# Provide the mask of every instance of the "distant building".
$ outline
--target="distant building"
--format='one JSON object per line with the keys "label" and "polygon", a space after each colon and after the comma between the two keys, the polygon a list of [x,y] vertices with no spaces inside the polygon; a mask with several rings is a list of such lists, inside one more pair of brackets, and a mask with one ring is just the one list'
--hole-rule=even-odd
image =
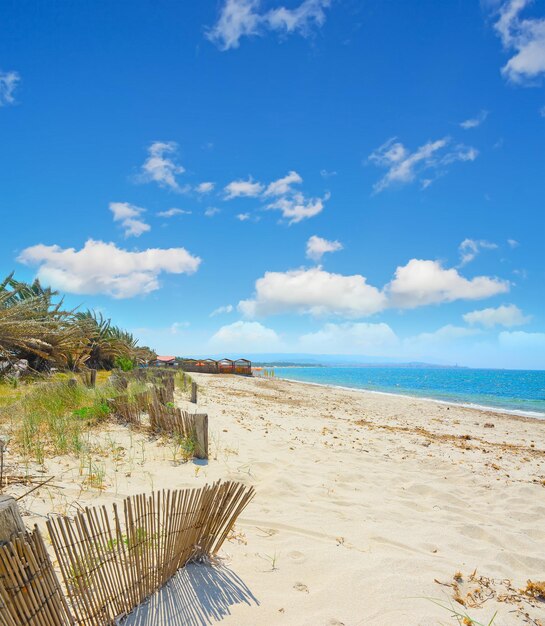
{"label": "distant building", "polygon": [[191,372],[196,372],[218,374],[235,374],[239,375],[252,376],[252,364],[250,360],[241,358],[234,360],[225,358],[220,360],[206,359],[176,359],[177,366],[184,371]]}
{"label": "distant building", "polygon": [[174,356],[157,356],[155,360],[152,363],[153,366],[160,366],[175,367],[176,365],[176,357]]}

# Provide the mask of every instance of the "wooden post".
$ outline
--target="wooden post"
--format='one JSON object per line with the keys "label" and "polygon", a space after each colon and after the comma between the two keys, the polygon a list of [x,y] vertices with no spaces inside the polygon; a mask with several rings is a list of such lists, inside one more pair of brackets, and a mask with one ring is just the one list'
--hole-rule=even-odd
{"label": "wooden post", "polygon": [[26,529],[24,524],[15,499],[13,497],[5,495],[0,495],[0,542],[10,541],[14,535],[21,533],[26,533]]}
{"label": "wooden post", "polygon": [[191,402],[193,403],[197,403],[197,383],[193,382],[192,381],[191,388]]}
{"label": "wooden post", "polygon": [[194,417],[195,430],[196,444],[194,456],[198,459],[208,459],[208,414],[195,414]]}
{"label": "wooden post", "polygon": [[90,387],[95,389],[96,383],[97,369],[91,369],[90,372]]}

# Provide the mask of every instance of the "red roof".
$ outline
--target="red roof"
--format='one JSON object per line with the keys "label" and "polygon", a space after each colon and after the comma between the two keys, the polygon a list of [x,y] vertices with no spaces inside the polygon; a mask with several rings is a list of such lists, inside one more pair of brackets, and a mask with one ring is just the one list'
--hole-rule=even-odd
{"label": "red roof", "polygon": [[157,356],[157,359],[155,360],[162,362],[170,362],[175,360],[177,358],[174,356]]}

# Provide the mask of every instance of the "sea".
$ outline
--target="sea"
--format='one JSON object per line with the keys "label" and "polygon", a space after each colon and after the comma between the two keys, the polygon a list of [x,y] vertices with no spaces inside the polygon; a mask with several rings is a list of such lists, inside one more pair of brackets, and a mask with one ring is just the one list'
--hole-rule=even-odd
{"label": "sea", "polygon": [[460,368],[378,367],[319,367],[274,367],[275,376],[289,380],[390,394],[404,395],[472,407],[498,410],[505,412],[545,419],[545,371],[527,370],[505,370]]}

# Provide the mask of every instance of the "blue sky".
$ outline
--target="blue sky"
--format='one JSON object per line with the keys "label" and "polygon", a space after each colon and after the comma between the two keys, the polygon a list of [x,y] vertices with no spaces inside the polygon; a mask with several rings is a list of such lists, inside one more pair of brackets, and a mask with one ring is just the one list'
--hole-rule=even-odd
{"label": "blue sky", "polygon": [[67,305],[96,308],[165,354],[281,352],[348,354],[479,366],[545,368],[544,158],[545,152],[545,2],[524,0],[447,2],[392,0],[275,0],[84,2],[4,0],[0,7],[0,207],[2,218],[0,270],[26,280],[35,277],[67,294]]}

